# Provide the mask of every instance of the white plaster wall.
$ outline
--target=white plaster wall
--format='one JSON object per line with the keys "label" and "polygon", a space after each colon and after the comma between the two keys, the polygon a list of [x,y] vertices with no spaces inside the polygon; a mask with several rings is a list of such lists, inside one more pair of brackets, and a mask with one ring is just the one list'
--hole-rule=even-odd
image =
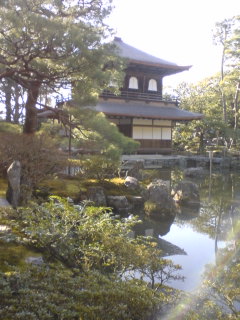
{"label": "white plaster wall", "polygon": [[160,139],[161,141],[162,136],[161,132],[161,128],[157,127],[156,127],[154,128],[153,129],[153,139]]}
{"label": "white plaster wall", "polygon": [[144,127],[142,128],[143,132],[143,138],[141,139],[153,139],[153,128],[151,127]]}
{"label": "white plaster wall", "polygon": [[142,139],[143,136],[142,131],[142,127],[135,127],[137,126],[133,127],[133,138],[136,139]]}
{"label": "white plaster wall", "polygon": [[162,128],[162,140],[171,140],[171,128]]}
{"label": "white plaster wall", "polygon": [[163,140],[171,140],[171,128],[162,128],[158,127],[152,128],[154,127],[148,127],[134,126],[133,129],[133,138],[136,139],[151,139],[158,140],[156,139]]}

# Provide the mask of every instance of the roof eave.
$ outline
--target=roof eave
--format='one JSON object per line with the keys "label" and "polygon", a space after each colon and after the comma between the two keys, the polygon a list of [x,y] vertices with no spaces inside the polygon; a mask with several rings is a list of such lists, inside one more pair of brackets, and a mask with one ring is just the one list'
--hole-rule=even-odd
{"label": "roof eave", "polygon": [[154,119],[165,120],[182,121],[187,121],[200,120],[204,118],[204,115],[195,116],[189,117],[177,117],[171,116],[173,117],[166,116],[168,117],[160,116],[155,116],[141,115],[120,113],[116,113],[110,112],[111,113],[105,112],[104,113],[104,114],[114,116],[138,118]]}
{"label": "roof eave", "polygon": [[192,67],[191,65],[187,66],[182,66],[171,64],[163,64],[150,62],[138,60],[131,59],[127,59],[129,63],[139,64],[149,66],[157,67],[162,68],[166,68],[175,70],[179,70],[179,72],[188,70]]}

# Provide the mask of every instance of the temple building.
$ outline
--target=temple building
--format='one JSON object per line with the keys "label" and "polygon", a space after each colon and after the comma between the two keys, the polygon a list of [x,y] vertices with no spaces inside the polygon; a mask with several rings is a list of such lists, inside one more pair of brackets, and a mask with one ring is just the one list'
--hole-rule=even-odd
{"label": "temple building", "polygon": [[131,137],[135,140],[140,142],[138,153],[156,153],[163,154],[172,152],[172,130],[177,122],[196,120],[204,118],[202,114],[189,112],[179,108],[177,100],[168,99],[163,97],[163,77],[189,70],[190,66],[180,66],[174,63],[155,57],[137,49],[125,43],[119,38],[115,37],[114,41],[119,56],[126,59],[127,63],[127,67],[125,71],[125,79],[119,95],[115,95],[108,91],[105,91],[100,95],[98,103],[94,108],[96,111],[103,112],[109,120],[117,125],[120,132],[129,137]]}

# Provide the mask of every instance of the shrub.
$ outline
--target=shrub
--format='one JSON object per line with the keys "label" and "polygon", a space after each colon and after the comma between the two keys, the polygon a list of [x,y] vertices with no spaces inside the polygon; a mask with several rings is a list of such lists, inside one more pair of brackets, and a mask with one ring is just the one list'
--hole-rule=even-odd
{"label": "shrub", "polygon": [[48,136],[44,135],[35,136],[31,135],[7,133],[0,133],[1,144],[0,145],[0,166],[2,174],[6,174],[6,170],[15,159],[21,162],[21,197],[23,201],[31,196],[33,190],[39,183],[43,179],[47,176],[60,171],[65,165],[65,157],[58,149],[52,140]]}
{"label": "shrub", "polygon": [[101,155],[91,155],[93,156],[88,156],[82,157],[81,162],[81,172],[79,173],[79,177],[84,176],[85,178],[96,179],[99,181],[103,181],[105,179],[113,178],[116,174],[117,173],[120,166],[120,162],[115,159],[108,158],[107,156]]}
{"label": "shrub", "polygon": [[0,293],[0,318],[11,320],[52,320],[56,319],[69,320],[76,320],[80,319],[93,320],[145,320],[154,315],[156,309],[163,295],[152,292],[142,281],[121,281],[117,276],[105,276],[96,271],[92,271],[81,273],[76,273],[60,267],[56,268],[44,266],[38,267],[28,267],[23,273],[18,270],[7,274],[0,273],[0,285],[2,289]]}
{"label": "shrub", "polygon": [[[38,205],[33,204],[31,207],[18,209],[15,220],[10,220],[11,226],[16,230],[20,230],[19,236],[21,243],[26,243],[41,249],[45,263],[39,266],[32,266],[28,265],[23,269],[9,267],[8,272],[0,274],[0,318],[11,320],[39,319],[44,320],[50,319],[76,320],[80,319],[93,320],[135,320],[156,319],[155,311],[172,298],[165,295],[166,290],[158,290],[163,284],[165,279],[173,279],[180,278],[174,273],[180,268],[170,261],[162,258],[160,251],[152,240],[140,237],[133,239],[128,236],[133,226],[138,222],[136,218],[128,219],[120,219],[107,212],[106,208],[96,208],[82,205],[74,206],[67,201],[53,196],[49,202]],[[139,280],[140,275],[151,282]],[[158,284],[154,283],[160,279]]]}

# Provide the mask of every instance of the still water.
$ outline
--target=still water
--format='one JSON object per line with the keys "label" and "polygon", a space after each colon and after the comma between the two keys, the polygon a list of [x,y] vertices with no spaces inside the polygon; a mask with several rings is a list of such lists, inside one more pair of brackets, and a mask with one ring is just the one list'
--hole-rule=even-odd
{"label": "still water", "polygon": [[[215,263],[218,251],[221,248],[233,245],[234,239],[229,240],[229,236],[240,216],[240,176],[237,172],[225,173],[220,172],[213,173],[211,178],[207,172],[204,177],[192,179],[188,179],[197,184],[200,192],[200,205],[199,209],[191,211],[191,208],[186,208],[176,215],[175,219],[169,222],[159,221],[152,222],[152,234],[160,239],[166,240],[184,250],[186,254],[170,254],[169,257],[173,262],[182,265],[181,275],[185,276],[185,281],[174,281],[168,284],[176,288],[188,291],[193,291],[201,284],[202,276],[205,266],[210,263]],[[168,172],[171,186],[183,179],[183,173],[178,170],[173,172]],[[149,221],[145,221],[145,234],[149,232],[150,228]],[[166,171],[162,173],[166,178]],[[159,177],[161,178],[161,171]]]}
{"label": "still water", "polygon": [[[201,178],[189,179],[198,185],[200,193],[200,207],[196,209],[190,208],[183,208],[171,221],[154,221],[142,216],[143,224],[139,225],[139,229],[135,231],[138,234],[156,237],[157,239],[164,240],[173,245],[167,249],[167,255],[173,262],[182,266],[181,275],[185,276],[185,281],[174,281],[168,284],[173,287],[187,291],[192,291],[197,288],[201,282],[204,269],[207,264],[211,263],[215,263],[218,251],[222,248],[227,247],[231,248],[236,245],[237,235],[230,240],[229,236],[237,222],[240,221],[240,174],[237,172],[215,172],[210,177],[208,173]],[[41,259],[38,254],[21,246],[9,244],[1,241],[8,235],[0,231],[0,260],[14,262],[13,264],[23,264],[30,259]],[[170,187],[184,179],[182,171],[177,170],[172,171],[159,171],[152,177],[162,179],[168,182]],[[4,272],[4,264],[2,266]],[[237,236],[240,237],[240,232]]]}

